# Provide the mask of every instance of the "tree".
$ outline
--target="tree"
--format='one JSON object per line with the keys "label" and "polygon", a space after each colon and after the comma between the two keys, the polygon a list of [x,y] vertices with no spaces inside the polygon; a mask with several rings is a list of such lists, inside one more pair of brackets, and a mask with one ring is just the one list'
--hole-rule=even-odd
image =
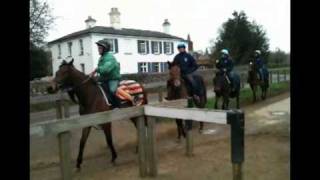
{"label": "tree", "polygon": [[221,50],[225,48],[229,50],[230,55],[236,64],[244,64],[249,62],[249,60],[253,58],[254,51],[258,49],[262,51],[262,56],[266,58],[268,56],[269,46],[268,40],[266,36],[266,33],[261,25],[256,24],[256,22],[249,22],[246,15],[242,10],[239,14],[236,10],[232,13],[233,17],[228,19],[222,26],[218,31],[218,36],[216,40],[213,44],[211,52],[213,52],[212,57],[217,60]]}
{"label": "tree", "polygon": [[52,15],[48,3],[46,2],[41,3],[39,0],[30,0],[30,18],[29,22],[30,34],[30,44],[31,42],[30,48],[34,45],[38,46],[38,47],[44,43],[44,39],[47,35],[49,30],[55,19]]}
{"label": "tree", "polygon": [[276,51],[274,51],[270,52],[268,59],[268,66],[273,67],[287,65],[291,64],[290,63],[290,54],[285,52],[278,48],[277,47]]}
{"label": "tree", "polygon": [[50,75],[51,71],[51,53],[47,51],[46,51],[42,48],[36,47],[32,47],[30,51],[30,56],[33,56],[29,58],[31,58],[30,65],[31,72],[30,76],[30,80],[33,80],[34,78],[38,78]]}
{"label": "tree", "polygon": [[48,75],[51,73],[51,53],[46,51],[42,48],[45,43],[44,40],[48,33],[48,31],[53,23],[55,18],[51,15],[51,11],[48,4],[45,2],[42,3],[37,0],[30,0],[30,19],[29,23],[30,33],[30,68],[31,72],[30,76],[30,80]]}

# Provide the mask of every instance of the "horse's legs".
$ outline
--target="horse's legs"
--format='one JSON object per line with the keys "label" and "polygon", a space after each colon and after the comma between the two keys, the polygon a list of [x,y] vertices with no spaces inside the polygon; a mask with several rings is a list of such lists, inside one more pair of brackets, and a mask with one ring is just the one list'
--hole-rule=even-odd
{"label": "horse's legs", "polygon": [[216,96],[215,100],[216,98],[214,108],[217,109],[218,109],[218,104],[219,96]]}
{"label": "horse's legs", "polygon": [[240,110],[239,101],[239,92],[236,97],[236,101],[237,105],[236,104],[238,110],[239,108]]}
{"label": "horse's legs", "polygon": [[112,132],[111,123],[107,123],[103,125],[103,129],[107,143],[110,149],[112,155],[112,159],[111,162],[114,163],[115,163],[116,157],[117,159],[117,154],[114,148],[113,143],[112,136]]}
{"label": "horse's legs", "polygon": [[176,119],[177,128],[178,132],[178,140],[180,140],[182,134],[183,137],[186,137],[185,130],[184,132],[183,124],[181,119]]}
{"label": "horse's legs", "polygon": [[256,86],[255,85],[251,85],[251,87],[253,94],[253,102],[256,102]]}
{"label": "horse's legs", "polygon": [[82,162],[83,154],[83,153],[87,139],[90,133],[91,129],[91,127],[85,127],[87,128],[83,128],[82,133],[81,139],[80,142],[79,152],[78,154],[76,168],[77,166],[78,170],[80,170]]}

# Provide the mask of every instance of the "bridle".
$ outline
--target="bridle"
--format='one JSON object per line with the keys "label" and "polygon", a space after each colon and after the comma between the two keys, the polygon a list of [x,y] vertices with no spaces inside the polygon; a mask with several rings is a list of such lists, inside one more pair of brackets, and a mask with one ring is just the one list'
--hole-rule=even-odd
{"label": "bridle", "polygon": [[62,85],[60,85],[59,89],[60,88],[62,92],[67,92],[74,91],[79,88],[86,83],[92,78],[90,76],[84,80],[78,85],[77,85],[70,87],[66,87],[64,88],[60,86]]}

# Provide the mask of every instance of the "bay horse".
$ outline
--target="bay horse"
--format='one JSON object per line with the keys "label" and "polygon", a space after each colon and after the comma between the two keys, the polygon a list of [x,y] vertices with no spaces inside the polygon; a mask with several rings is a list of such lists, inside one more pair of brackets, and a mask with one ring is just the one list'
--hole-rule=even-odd
{"label": "bay horse", "polygon": [[253,93],[253,102],[256,102],[257,98],[256,97],[256,93],[258,88],[256,87],[260,86],[261,92],[261,99],[264,100],[266,99],[267,90],[269,86],[268,78],[262,79],[264,80],[260,79],[259,80],[258,69],[255,64],[256,63],[250,62],[249,65],[248,78],[248,82]]}
{"label": "bay horse", "polygon": [[[79,114],[82,115],[101,112],[110,110],[113,108],[106,101],[96,81],[75,68],[73,65],[73,59],[68,63],[64,60],[57,71],[55,76],[50,85],[47,89],[49,93],[54,93],[58,91],[58,89],[73,89],[68,91],[71,100],[79,104]],[[103,131],[105,136],[107,145],[110,149],[112,157],[111,159],[111,163],[114,164],[117,157],[117,154],[112,141],[112,135],[111,122],[103,124],[99,125]],[[80,142],[79,151],[76,164],[78,171],[80,170],[83,158],[83,154],[86,142],[89,136],[92,127],[86,127],[82,129],[82,134]],[[143,88],[143,96],[142,104],[147,104],[147,94]],[[134,123],[135,127],[137,126],[135,117],[130,120]],[[78,102],[74,99],[76,95]],[[146,126],[146,120],[145,123]]]}
{"label": "bay horse", "polygon": [[235,91],[233,91],[231,90],[231,86],[229,82],[230,81],[227,76],[226,73],[227,72],[218,72],[214,78],[213,79],[213,83],[215,95],[215,101],[214,108],[217,109],[218,109],[218,103],[220,98],[222,97],[223,101],[222,100],[222,105],[221,109],[225,109],[224,110],[229,108],[229,99],[232,98],[236,98],[236,106],[238,110],[240,108],[239,104],[240,90],[240,76],[239,78],[238,74],[234,74],[235,81]]}
{"label": "bay horse", "polygon": [[[169,73],[169,78],[167,81],[167,95],[166,99],[168,100],[172,100],[183,99],[188,97],[188,93],[186,83],[184,80],[181,76],[180,68],[179,66],[168,61]],[[195,101],[197,100],[193,99],[194,104],[199,108],[204,108],[207,102],[207,97],[205,84],[202,77],[200,76],[196,76],[196,79],[200,85],[201,93],[199,94],[200,100],[201,101]],[[177,138],[179,142],[181,138],[181,136],[186,137],[185,127],[184,129],[183,124],[183,123],[181,119],[176,119],[176,121],[178,134]],[[192,121],[186,121],[185,126],[186,128],[191,129],[192,125]],[[203,131],[203,122],[200,122],[199,132]]]}

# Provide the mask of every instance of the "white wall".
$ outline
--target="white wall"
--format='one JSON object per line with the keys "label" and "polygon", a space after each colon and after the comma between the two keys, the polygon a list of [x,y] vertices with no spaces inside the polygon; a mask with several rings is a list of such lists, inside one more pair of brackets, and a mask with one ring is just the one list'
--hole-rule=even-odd
{"label": "white wall", "polygon": [[[132,73],[138,73],[138,62],[163,62],[172,61],[174,57],[178,52],[176,47],[180,40],[160,38],[138,37],[133,37],[116,35],[96,34],[92,34],[82,37],[77,38],[60,43],[61,47],[61,59],[57,59],[58,55],[58,43],[52,44],[50,48],[52,52],[53,60],[53,72],[56,72],[63,59],[69,55],[68,50],[68,42],[72,42],[72,56],[74,59],[74,64],[77,69],[81,70],[80,64],[83,63],[85,64],[85,73],[88,74],[97,66],[100,55],[98,53],[97,45],[94,43],[104,38],[114,38],[118,39],[118,53],[115,53],[114,55],[120,64],[120,70],[121,74]],[[156,55],[151,53],[151,41],[165,41],[174,43],[174,53],[171,55],[164,54],[164,48],[162,44],[162,54]],[[138,53],[137,40],[149,40],[149,54],[143,55]],[[84,55],[80,56],[80,52],[79,41],[80,38],[83,40],[84,51]],[[186,43],[186,48],[188,48],[188,44]]]}
{"label": "white wall", "polygon": [[[133,37],[115,35],[93,34],[92,36],[93,48],[93,52],[96,51],[93,56],[95,65],[97,64],[99,57],[97,49],[95,42],[104,38],[118,38],[118,53],[113,54],[120,63],[120,68],[121,74],[132,73],[138,73],[138,62],[163,62],[172,61],[174,57],[178,52],[176,47],[179,42],[182,42],[178,40],[160,38],[138,37]],[[164,50],[162,49],[162,53],[160,55],[156,55],[151,53],[151,41],[162,41],[162,42],[166,41],[174,43],[174,53],[171,55],[163,54]],[[143,55],[138,53],[137,40],[149,40],[149,54]],[[185,43],[187,48],[189,46]],[[162,47],[163,48],[163,44]]]}
{"label": "white wall", "polygon": [[[87,35],[87,36],[80,37],[75,39],[68,40],[61,43],[56,43],[51,45],[50,48],[51,49],[53,62],[52,61],[53,67],[53,72],[55,73],[58,69],[59,66],[64,59],[68,56],[69,56],[68,46],[68,42],[72,42],[72,58],[74,58],[74,66],[79,70],[81,70],[81,65],[79,64],[84,63],[85,65],[85,73],[90,73],[93,68],[92,55],[92,45],[91,47],[92,41],[91,36]],[[80,55],[80,47],[79,40],[82,39],[83,43],[83,51],[84,51],[83,55]],[[61,57],[62,58],[58,59],[58,44],[60,44],[61,48]]]}

